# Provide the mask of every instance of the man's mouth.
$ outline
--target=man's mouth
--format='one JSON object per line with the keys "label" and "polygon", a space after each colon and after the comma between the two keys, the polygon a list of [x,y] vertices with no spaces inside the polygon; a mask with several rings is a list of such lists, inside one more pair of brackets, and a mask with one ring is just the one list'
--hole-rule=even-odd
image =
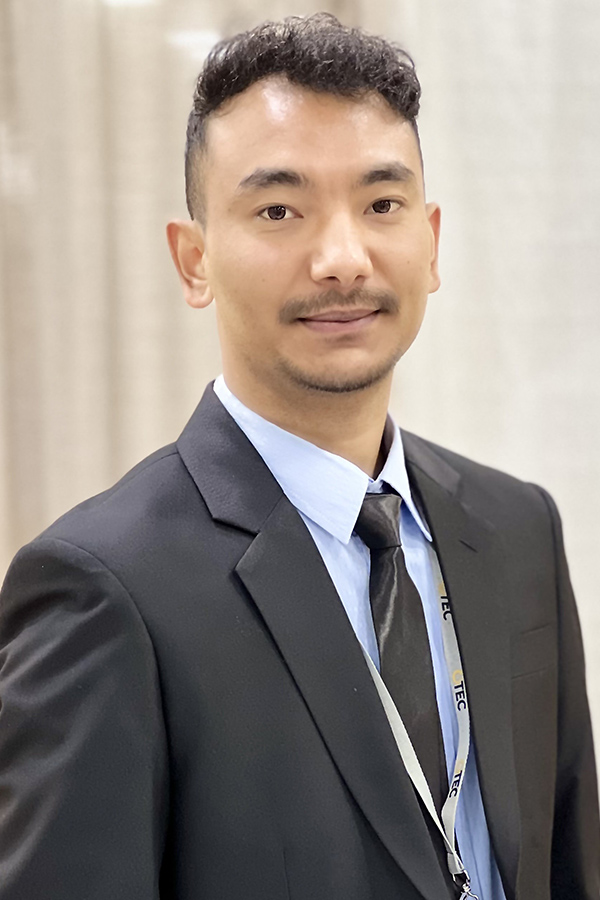
{"label": "man's mouth", "polygon": [[346,333],[368,327],[378,316],[380,310],[369,308],[344,308],[340,309],[332,309],[313,315],[299,318],[298,320],[312,330],[328,333]]}
{"label": "man's mouth", "polygon": [[317,327],[319,323],[345,325],[349,328],[354,323],[359,323],[363,320],[368,323],[378,318],[378,314],[397,314],[399,310],[399,299],[392,293],[388,291],[357,289],[344,296],[334,289],[316,296],[300,296],[289,299],[280,310],[279,319],[281,324],[286,325],[297,323]]}
{"label": "man's mouth", "polygon": [[370,309],[335,309],[302,318],[305,321],[342,322],[352,321],[365,318],[378,312],[378,310]]}

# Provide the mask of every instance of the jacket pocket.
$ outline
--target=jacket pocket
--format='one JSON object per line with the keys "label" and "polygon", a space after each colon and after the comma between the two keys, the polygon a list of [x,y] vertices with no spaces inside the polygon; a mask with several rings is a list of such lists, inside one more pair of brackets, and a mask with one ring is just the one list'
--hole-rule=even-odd
{"label": "jacket pocket", "polygon": [[511,670],[513,678],[533,673],[552,666],[555,662],[557,653],[556,632],[553,623],[549,623],[513,636],[511,647]]}

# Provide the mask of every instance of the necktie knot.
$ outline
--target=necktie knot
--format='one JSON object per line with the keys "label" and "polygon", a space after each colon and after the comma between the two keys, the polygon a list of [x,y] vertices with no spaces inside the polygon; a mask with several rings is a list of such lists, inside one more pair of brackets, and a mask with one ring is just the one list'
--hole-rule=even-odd
{"label": "necktie knot", "polygon": [[400,546],[399,524],[401,497],[393,492],[384,494],[366,494],[354,530],[370,550],[376,550]]}

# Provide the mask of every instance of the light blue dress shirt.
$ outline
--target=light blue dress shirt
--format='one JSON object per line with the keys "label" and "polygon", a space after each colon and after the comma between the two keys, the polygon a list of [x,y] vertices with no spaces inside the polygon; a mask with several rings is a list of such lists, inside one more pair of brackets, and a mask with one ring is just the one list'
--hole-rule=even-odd
{"label": "light blue dress shirt", "polygon": [[[392,442],[384,467],[375,481],[352,463],[274,425],[249,409],[232,394],[221,375],[213,385],[216,395],[259,453],[310,531],[357,636],[378,667],[379,658],[369,599],[370,554],[367,548],[353,531],[366,492],[382,492],[388,484],[402,497],[400,534],[407,570],[421,597],[431,649],[436,691],[448,771],[453,771],[458,737],[458,731],[444,653],[437,607],[438,598],[428,551],[431,536],[412,499],[399,429],[394,424]],[[456,832],[462,860],[470,875],[473,890],[481,900],[506,900],[491,846],[481,796],[474,753],[470,752],[457,813]]]}

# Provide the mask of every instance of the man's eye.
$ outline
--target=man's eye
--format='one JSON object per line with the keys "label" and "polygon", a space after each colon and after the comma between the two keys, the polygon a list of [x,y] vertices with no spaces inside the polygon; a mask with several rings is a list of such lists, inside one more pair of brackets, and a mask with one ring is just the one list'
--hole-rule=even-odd
{"label": "man's eye", "polygon": [[377,201],[373,203],[371,207],[374,212],[380,214],[384,214],[389,213],[399,208],[400,205],[398,201],[386,199],[382,199]]}
{"label": "man's eye", "polygon": [[268,219],[274,221],[280,221],[285,219],[290,211],[287,207],[279,205],[273,205],[275,206],[270,206],[263,210],[259,215],[259,217]]}

